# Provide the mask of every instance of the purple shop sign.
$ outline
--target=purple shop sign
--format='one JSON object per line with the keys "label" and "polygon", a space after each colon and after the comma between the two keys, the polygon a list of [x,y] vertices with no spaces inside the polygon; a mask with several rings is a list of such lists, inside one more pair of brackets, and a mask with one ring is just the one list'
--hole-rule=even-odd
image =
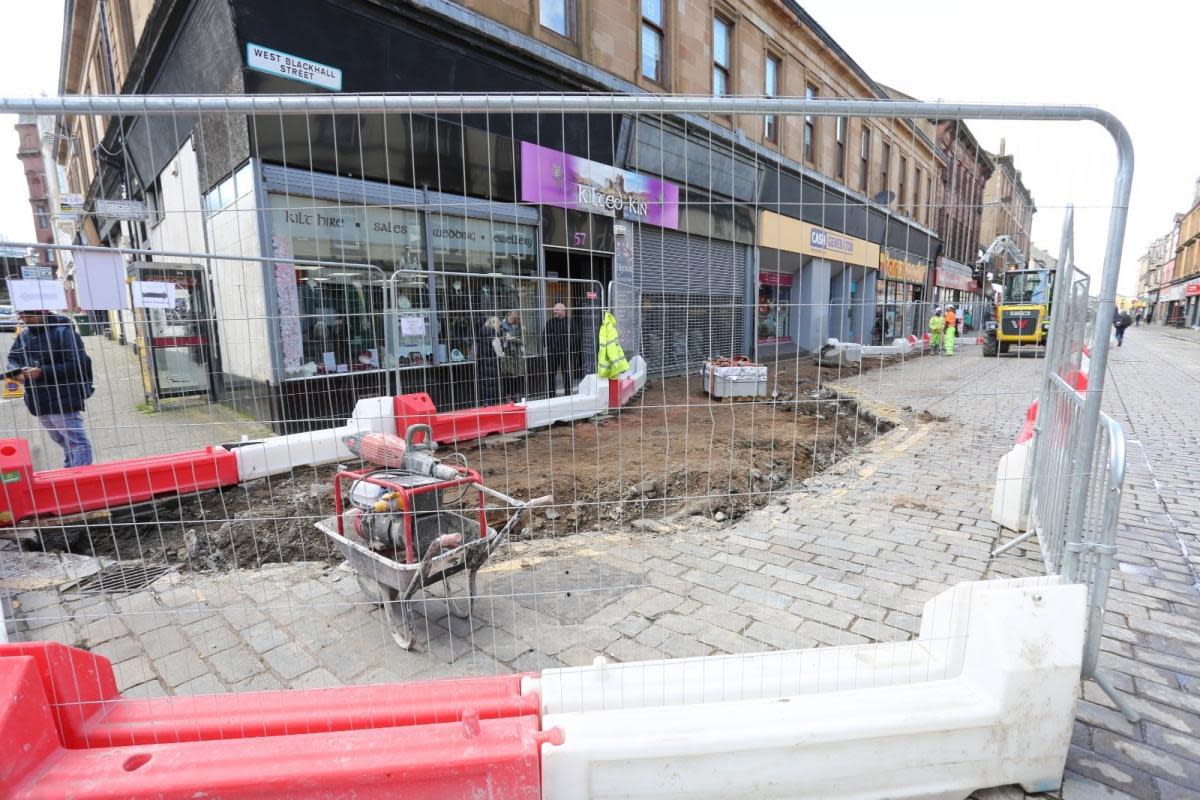
{"label": "purple shop sign", "polygon": [[521,201],[550,205],[652,224],[677,230],[679,222],[679,187],[671,183],[539,146],[528,142],[521,142]]}

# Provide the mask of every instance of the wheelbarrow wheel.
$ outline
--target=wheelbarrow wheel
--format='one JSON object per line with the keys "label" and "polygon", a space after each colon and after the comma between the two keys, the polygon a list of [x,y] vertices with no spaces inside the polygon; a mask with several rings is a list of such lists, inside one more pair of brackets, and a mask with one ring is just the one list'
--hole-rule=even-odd
{"label": "wheelbarrow wheel", "polygon": [[379,606],[395,600],[398,593],[394,588],[387,586],[364,574],[356,572],[356,577],[361,589],[373,605]]}

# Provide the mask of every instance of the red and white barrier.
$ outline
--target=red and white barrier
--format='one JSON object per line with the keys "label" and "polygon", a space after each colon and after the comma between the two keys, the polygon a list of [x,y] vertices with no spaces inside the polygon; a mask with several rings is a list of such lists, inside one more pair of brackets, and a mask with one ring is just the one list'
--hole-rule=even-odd
{"label": "red and white barrier", "polygon": [[926,603],[919,638],[911,642],[557,669],[534,674],[330,689],[128,700],[118,695],[108,659],[55,643],[0,645],[0,751],[0,786],[9,798],[158,798],[287,796],[293,798],[366,797],[487,797],[496,800],[577,800],[613,797],[964,797],[976,789],[1015,783],[1032,792],[1053,790],[1061,780],[1071,733],[1083,648],[1086,588],[1050,577],[962,583]]}
{"label": "red and white barrier", "polygon": [[[1026,481],[1032,479],[1027,474],[1029,444],[1032,440],[1038,413],[1038,401],[1036,398],[1028,407],[1013,448],[1002,457],[998,465],[993,497],[991,520],[1003,528],[1019,532],[1027,531],[1029,509],[1026,502],[1029,495],[1025,490]],[[1069,370],[1060,376],[1081,395],[1087,391],[1090,362],[1090,349],[1084,346],[1080,355],[1080,366],[1078,370]]]}
{"label": "red and white barrier", "polygon": [[0,439],[0,475],[5,476],[0,499],[0,527],[38,516],[63,516],[122,507],[157,498],[236,485],[241,482],[288,473],[299,467],[333,464],[356,459],[343,442],[345,435],[370,432],[404,434],[412,424],[431,425],[435,442],[451,444],[591,417],[625,405],[646,385],[646,361],[635,355],[626,374],[614,381],[586,375],[577,392],[569,396],[440,413],[429,396],[423,393],[359,400],[345,426],[252,440],[167,455],[144,457],[89,466],[34,472],[28,442],[23,439]]}

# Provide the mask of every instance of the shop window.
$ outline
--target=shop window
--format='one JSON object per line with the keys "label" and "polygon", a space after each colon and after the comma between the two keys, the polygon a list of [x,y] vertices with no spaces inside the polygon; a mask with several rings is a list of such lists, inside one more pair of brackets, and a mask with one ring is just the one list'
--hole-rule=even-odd
{"label": "shop window", "polygon": [[[298,340],[284,341],[285,363],[294,358],[298,363],[286,369],[301,376],[422,365],[433,356],[432,321],[429,310],[428,274],[424,271],[420,218],[416,212],[400,209],[340,205],[336,202],[271,194],[272,234],[289,239],[288,253],[295,257],[295,301],[299,319]],[[387,294],[395,288],[395,315],[386,313],[393,305]],[[304,264],[305,260],[331,262],[335,265]]]}
{"label": "shop window", "polygon": [[539,0],[539,19],[541,26],[571,40],[575,38],[574,14],[574,0]]}
{"label": "shop window", "polygon": [[757,341],[761,344],[792,342],[792,288],[793,274],[765,271],[761,271],[759,281],[757,316]]}
{"label": "shop window", "polygon": [[233,205],[238,199],[250,195],[254,188],[253,170],[251,162],[246,162],[243,166],[213,187],[205,197],[204,202],[206,210],[211,214]]}
{"label": "shop window", "polygon": [[432,245],[434,278],[437,296],[438,363],[453,363],[472,360],[481,343],[480,330],[489,318],[495,316],[502,322],[506,354],[515,368],[521,367],[520,358],[540,353],[540,334],[544,317],[541,282],[537,280],[536,227],[436,214],[429,214],[429,229]]}
{"label": "shop window", "polygon": [[664,55],[665,31],[664,0],[641,0],[642,19],[641,40],[641,72],[642,76],[659,84],[665,84],[665,59]]}
{"label": "shop window", "polygon": [[714,96],[726,96],[730,94],[731,48],[731,38],[732,25],[722,17],[716,15],[713,19],[712,47],[713,54],[712,92]]}

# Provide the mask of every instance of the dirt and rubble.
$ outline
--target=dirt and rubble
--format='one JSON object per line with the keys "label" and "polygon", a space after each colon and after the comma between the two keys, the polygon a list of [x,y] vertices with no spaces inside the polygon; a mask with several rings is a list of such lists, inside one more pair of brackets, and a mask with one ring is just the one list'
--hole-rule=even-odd
{"label": "dirt and rubble", "polygon": [[[548,536],[627,525],[637,521],[700,515],[719,522],[735,518],[768,501],[770,494],[810,477],[892,427],[858,408],[854,400],[825,387],[839,376],[835,371],[793,359],[771,364],[769,396],[752,401],[712,401],[695,375],[652,380],[634,401],[619,412],[526,434],[494,437],[456,449],[491,487],[519,498],[553,494],[556,503],[536,516],[519,536]],[[332,480],[337,467],[303,468],[287,475],[159,503],[139,510],[138,516],[90,525],[70,550],[115,558],[167,562],[191,570],[219,570],[288,561],[341,561],[341,557],[313,523],[333,514]],[[453,450],[447,446],[438,452],[444,457]]]}

